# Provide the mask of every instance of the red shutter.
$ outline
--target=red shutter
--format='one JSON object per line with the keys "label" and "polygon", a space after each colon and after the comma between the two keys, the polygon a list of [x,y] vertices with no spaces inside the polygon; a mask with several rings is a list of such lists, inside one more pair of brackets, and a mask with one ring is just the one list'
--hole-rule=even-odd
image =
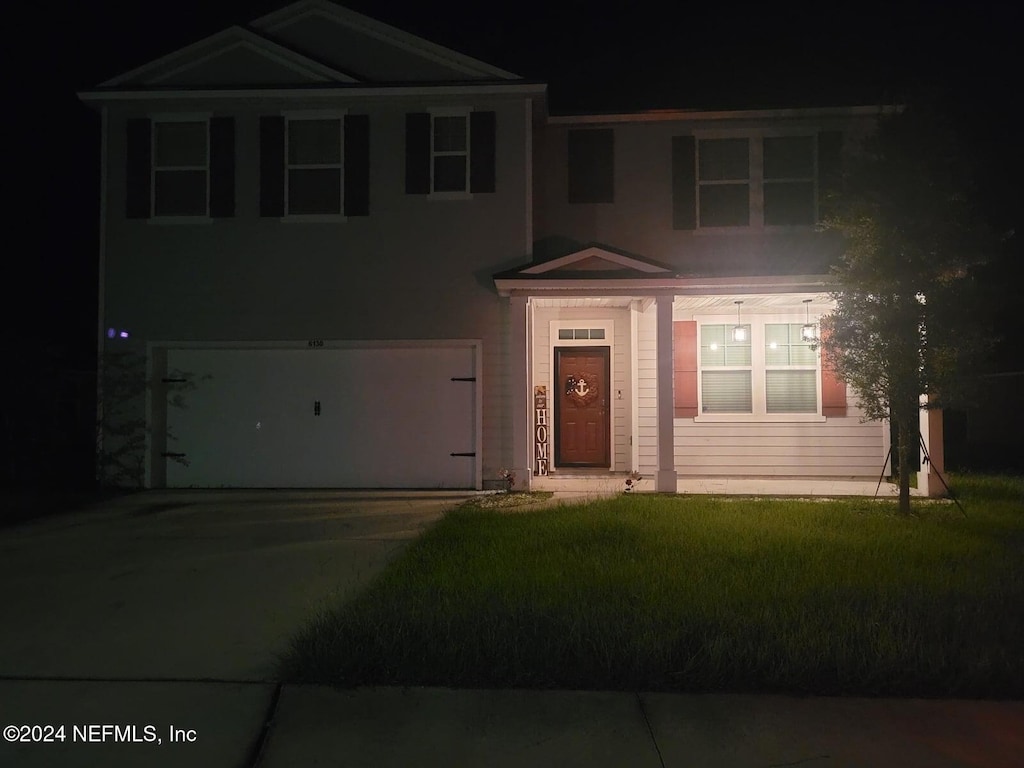
{"label": "red shutter", "polygon": [[821,353],[822,415],[826,417],[845,417],[847,413],[846,383],[837,376],[828,358],[826,348],[822,345]]}
{"label": "red shutter", "polygon": [[697,368],[697,326],[695,321],[675,321],[673,328],[674,413],[675,418],[691,418],[698,415],[697,390],[698,373]]}

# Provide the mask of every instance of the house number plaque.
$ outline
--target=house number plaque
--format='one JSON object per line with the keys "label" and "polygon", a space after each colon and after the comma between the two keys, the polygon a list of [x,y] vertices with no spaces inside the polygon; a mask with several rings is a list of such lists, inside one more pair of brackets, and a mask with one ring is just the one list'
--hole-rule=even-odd
{"label": "house number plaque", "polygon": [[535,475],[547,475],[549,463],[548,446],[548,413],[546,385],[536,385],[534,389],[535,433]]}

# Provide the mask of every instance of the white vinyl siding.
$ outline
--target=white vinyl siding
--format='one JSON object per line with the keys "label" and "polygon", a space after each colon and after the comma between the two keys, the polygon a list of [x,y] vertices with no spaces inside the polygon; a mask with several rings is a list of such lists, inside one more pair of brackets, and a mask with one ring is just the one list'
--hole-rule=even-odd
{"label": "white vinyl siding", "polygon": [[[877,478],[885,459],[885,425],[878,422],[861,422],[861,413],[852,402],[847,417],[816,421],[795,420],[802,417],[795,413],[793,421],[779,420],[760,422],[751,420],[704,422],[687,419],[674,419],[674,444],[675,468],[681,477],[721,476],[786,477],[850,477]],[[650,477],[657,469],[656,316],[653,304],[647,311],[638,314],[638,435],[641,472]],[[675,319],[694,319],[690,315]]]}

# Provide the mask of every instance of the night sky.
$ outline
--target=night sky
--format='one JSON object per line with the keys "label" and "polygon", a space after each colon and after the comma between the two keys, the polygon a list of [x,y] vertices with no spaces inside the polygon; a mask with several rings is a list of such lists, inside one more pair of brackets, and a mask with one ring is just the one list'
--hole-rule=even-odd
{"label": "night sky", "polygon": [[[659,2],[616,3],[603,11],[593,2],[466,3],[350,0],[347,7],[548,85],[550,110],[555,113],[625,111],[643,108],[707,108],[870,104],[901,99],[922,85],[936,86],[977,111],[980,125],[993,125],[993,141],[1016,139],[1008,116],[1018,99],[1019,76],[1009,74],[1017,58],[1009,7],[928,3],[873,5],[818,3],[811,6],[778,4],[682,3],[667,11]],[[5,308],[11,315],[4,328],[11,342],[60,347],[78,365],[88,366],[94,353],[98,199],[99,117],[77,100],[75,93],[236,23],[243,23],[286,4],[275,0],[180,0],[174,3],[117,3],[19,4],[8,32],[16,39],[7,71],[19,117],[14,132],[17,207],[13,223],[25,245],[5,252],[7,286],[18,286]],[[1019,151],[1014,143],[1012,162],[1019,168]]]}

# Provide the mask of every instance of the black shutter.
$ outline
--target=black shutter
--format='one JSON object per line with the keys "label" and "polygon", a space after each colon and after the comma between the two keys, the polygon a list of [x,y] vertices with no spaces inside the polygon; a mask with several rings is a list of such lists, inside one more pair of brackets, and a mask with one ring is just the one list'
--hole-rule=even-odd
{"label": "black shutter", "polygon": [[672,138],[672,210],[673,230],[692,230],[696,228],[696,180],[695,157],[695,140],[693,136],[677,136]]}
{"label": "black shutter", "polygon": [[406,194],[429,194],[430,188],[431,121],[430,113],[408,113],[406,117]]}
{"label": "black shutter", "polygon": [[126,199],[126,218],[145,219],[151,216],[151,122],[147,117],[126,120],[126,179],[125,183]]}
{"label": "black shutter", "polygon": [[217,117],[210,120],[210,216],[215,217],[233,217],[235,213],[235,126],[233,117]]}
{"label": "black shutter", "polygon": [[284,116],[263,116],[260,120],[260,217],[279,217],[284,215],[285,154],[284,137]]}
{"label": "black shutter", "polygon": [[470,192],[491,193],[496,191],[496,112],[471,112],[470,117]]}
{"label": "black shutter", "polygon": [[344,119],[344,215],[349,216],[365,216],[369,214],[369,115],[346,115]]}
{"label": "black shutter", "polygon": [[834,212],[833,198],[840,192],[842,179],[841,157],[843,140],[843,134],[839,131],[823,131],[818,134],[818,215],[819,221]]}
{"label": "black shutter", "polygon": [[614,203],[614,133],[612,129],[569,130],[567,151],[568,163],[568,203]]}

